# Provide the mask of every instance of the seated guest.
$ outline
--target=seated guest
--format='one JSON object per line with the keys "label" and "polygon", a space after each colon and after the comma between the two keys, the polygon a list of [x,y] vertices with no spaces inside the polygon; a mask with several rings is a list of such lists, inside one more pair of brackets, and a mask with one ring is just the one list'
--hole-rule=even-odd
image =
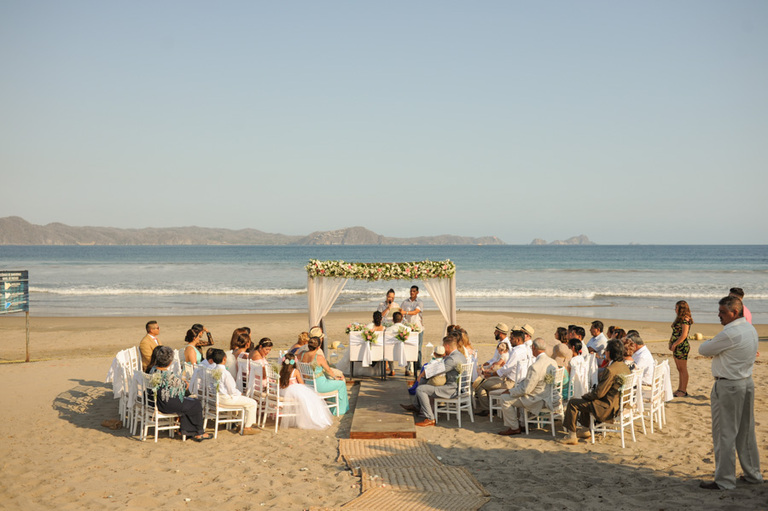
{"label": "seated guest", "polygon": [[578,438],[590,438],[590,430],[577,432],[576,427],[577,419],[584,426],[588,428],[590,415],[594,416],[597,422],[604,422],[613,418],[620,406],[620,390],[623,384],[623,377],[630,374],[629,368],[623,361],[624,357],[623,344],[616,340],[612,340],[607,343],[605,351],[610,362],[606,369],[601,373],[595,390],[585,394],[580,398],[571,398],[568,402],[563,423],[567,433],[565,437],[560,440],[561,443],[573,445],[578,444]]}
{"label": "seated guest", "polygon": [[401,405],[405,410],[421,413],[425,418],[423,421],[416,423],[416,426],[425,427],[436,425],[432,405],[432,399],[435,397],[448,398],[457,397],[457,382],[461,369],[461,365],[467,362],[465,357],[457,348],[457,340],[455,336],[450,335],[443,338],[443,345],[445,352],[444,365],[446,382],[443,386],[419,385],[410,405]]}
{"label": "seated guest", "polygon": [[201,401],[188,397],[188,384],[168,370],[174,359],[174,351],[166,346],[157,346],[154,350],[146,372],[150,374],[159,374],[158,382],[152,382],[156,390],[149,393],[156,392],[155,401],[157,408],[161,413],[174,414],[180,414],[180,430],[183,435],[190,436],[198,442],[212,438],[210,434],[205,434],[203,427],[203,413]]}
{"label": "seated guest", "polygon": [[265,337],[260,340],[258,345],[251,351],[249,359],[254,361],[258,361],[264,366],[267,362],[267,357],[271,351],[273,346],[273,342],[269,338]]}
{"label": "seated guest", "polygon": [[[228,364],[230,356],[225,358],[225,363],[230,374],[234,376],[236,382],[238,382],[238,387],[243,386],[243,381],[248,375],[249,366],[247,362],[249,361],[250,357],[248,351],[252,345],[250,335],[246,333],[243,333],[239,335],[234,344],[235,348],[232,353],[231,358],[234,360],[234,364]],[[245,368],[242,368],[240,362],[242,361],[246,361]],[[233,367],[235,371],[231,371]]]}
{"label": "seated guest", "polygon": [[499,355],[499,359],[495,362],[486,368],[489,372],[493,373],[499,370],[505,365],[509,358],[509,347],[508,343],[502,342],[497,345],[497,351]]}
{"label": "seated guest", "polygon": [[200,346],[204,344],[203,337],[204,333],[202,329],[197,329],[195,324],[193,327],[187,331],[185,338],[187,345],[184,351],[184,362],[195,365],[199,363],[203,360],[203,354]]}
{"label": "seated guest", "polygon": [[[497,343],[506,343],[508,346],[508,350],[511,350],[512,346],[507,338],[509,330],[506,324],[500,322],[495,326],[494,333],[494,338]],[[482,365],[481,371],[485,371],[487,369],[496,362],[498,361],[500,356],[498,350],[495,350],[493,357]]]}
{"label": "seated guest", "polygon": [[[410,332],[410,328],[403,324],[403,314],[399,311],[397,311],[392,314],[393,325],[388,328],[394,333],[403,328],[407,328]],[[413,363],[409,362],[405,369],[404,375],[408,376],[412,375],[410,367],[412,363],[414,367],[418,364],[414,361]],[[389,375],[394,377],[394,371]]]}
{"label": "seated guest", "polygon": [[[367,327],[375,332],[382,332],[382,337],[385,330],[385,328],[382,323],[383,319],[382,312],[376,311],[373,312],[373,322],[367,325]],[[394,376],[394,370],[390,370],[390,362],[385,360],[385,369],[389,376]],[[397,329],[402,328],[408,328],[404,326],[398,325]],[[373,362],[372,365],[376,365],[376,362]]]}
{"label": "seated guest", "polygon": [[415,395],[416,390],[420,384],[427,384],[435,386],[440,386],[445,384],[445,374],[438,374],[427,380],[425,376],[426,367],[437,360],[442,360],[445,356],[445,349],[442,344],[434,348],[430,361],[423,365],[418,378],[409,389],[410,395]]}
{"label": "seated guest", "polygon": [[161,343],[158,338],[159,332],[159,326],[157,322],[153,320],[146,323],[146,334],[139,343],[139,348],[141,354],[142,370],[147,371],[153,351]]}
{"label": "seated guest", "polygon": [[567,343],[572,352],[572,357],[578,357],[582,356],[582,352],[583,348],[582,342],[578,339],[571,339]]}
{"label": "seated guest", "polygon": [[529,358],[534,358],[532,351],[532,347],[533,343],[532,336],[534,335],[535,331],[531,325],[527,324],[519,328],[513,327],[513,330],[521,330],[524,334],[524,343],[528,352]]}
{"label": "seated guest", "polygon": [[625,337],[621,341],[624,347],[624,361],[629,368],[631,372],[637,369],[637,366],[633,358],[633,356],[636,350],[636,346],[632,340]]}
{"label": "seated guest", "polygon": [[570,325],[574,328],[569,328],[568,339],[578,339],[582,344],[581,351],[580,355],[584,355],[588,354],[588,350],[585,341],[584,343],[585,332],[584,328],[574,325]]}
{"label": "seated guest", "polygon": [[319,337],[311,336],[307,346],[307,350],[301,353],[299,361],[306,363],[314,364],[315,378],[315,385],[318,392],[323,393],[338,391],[339,401],[339,405],[338,410],[334,409],[334,415],[344,415],[348,410],[348,398],[346,385],[343,375],[340,377],[336,376],[328,365],[320,347],[322,341]]}
{"label": "seated guest", "polygon": [[250,328],[245,327],[241,327],[234,330],[230,341],[230,350],[233,351],[236,349],[235,342],[239,336],[239,335],[243,333],[247,333],[250,337]]}
{"label": "seated guest", "polygon": [[215,369],[220,370],[221,376],[218,383],[219,403],[225,406],[242,407],[245,409],[245,416],[243,434],[248,435],[256,434],[259,430],[253,429],[252,426],[256,423],[257,417],[258,403],[254,400],[245,396],[238,390],[234,379],[225,366],[226,356],[225,352],[220,349],[213,349],[211,356],[211,361],[216,364]]}
{"label": "seated guest", "polygon": [[284,395],[286,399],[295,403],[294,415],[286,416],[283,420],[284,427],[296,427],[300,429],[308,429],[319,430],[324,429],[332,425],[332,416],[324,399],[317,394],[314,390],[304,385],[304,381],[300,373],[296,368],[296,360],[295,355],[288,353],[284,357],[279,375],[279,387],[284,390]]}
{"label": "seated guest", "polygon": [[632,356],[636,365],[642,372],[642,385],[652,386],[653,375],[655,366],[655,361],[651,353],[638,333],[634,333],[632,334],[628,334],[626,338],[632,341],[636,348],[635,352]]}
{"label": "seated guest", "polygon": [[538,338],[533,341],[532,349],[535,361],[528,369],[526,376],[511,389],[502,392],[501,406],[504,423],[509,428],[500,432],[499,435],[516,435],[522,432],[518,418],[518,408],[523,408],[537,415],[546,404],[550,409],[558,403],[552,403],[551,392],[547,387],[545,380],[547,373],[555,370],[557,366],[553,359],[548,356],[546,352],[547,345],[543,339]]}
{"label": "seated guest", "polygon": [[616,326],[610,325],[606,331],[606,337],[609,339],[614,338],[613,335],[614,331],[618,328]]}
{"label": "seated guest", "polygon": [[297,342],[290,348],[288,352],[296,355],[299,351],[303,351],[303,349],[306,345],[310,337],[308,332],[301,332],[298,336]]}
{"label": "seated guest", "polygon": [[596,353],[601,356],[602,356],[608,340],[603,333],[603,323],[597,320],[592,322],[590,330],[592,337],[587,344],[587,349],[589,353]]}
{"label": "seated guest", "polygon": [[514,387],[517,381],[524,377],[525,373],[518,374],[518,366],[522,371],[527,370],[528,352],[527,348],[524,343],[525,333],[520,330],[512,330],[511,342],[512,348],[509,353],[509,358],[503,367],[495,371],[484,369],[481,376],[483,379],[479,383],[475,389],[475,395],[477,402],[477,408],[476,415],[483,416],[488,416],[490,412],[489,397],[489,392],[500,389],[509,389]]}
{"label": "seated guest", "polygon": [[616,328],[613,333],[612,337],[609,337],[609,339],[616,339],[621,341],[627,336],[626,332],[622,329],[620,328]]}
{"label": "seated guest", "polygon": [[[319,326],[313,326],[309,332],[310,340],[313,336],[320,340],[320,345],[319,347],[320,351],[324,353],[324,345],[325,335],[322,328]],[[340,370],[329,366],[330,374],[338,380],[340,380],[346,383],[346,379],[344,373]],[[308,345],[301,349],[297,353],[297,358],[301,359],[300,355],[308,349]]]}
{"label": "seated guest", "polygon": [[560,342],[563,343],[567,343],[568,340],[567,335],[568,330],[564,327],[558,327],[554,335],[555,339]]}
{"label": "seated guest", "polygon": [[570,363],[573,357],[573,351],[565,344],[556,344],[553,350],[553,358],[558,367],[564,367],[562,395],[564,400],[566,400],[570,397],[569,393],[570,373]]}

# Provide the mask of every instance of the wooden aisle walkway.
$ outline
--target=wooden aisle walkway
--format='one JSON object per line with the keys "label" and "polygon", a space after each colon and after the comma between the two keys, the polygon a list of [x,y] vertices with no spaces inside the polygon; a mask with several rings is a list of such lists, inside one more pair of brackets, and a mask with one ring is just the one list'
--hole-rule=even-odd
{"label": "wooden aisle walkway", "polygon": [[412,414],[405,411],[400,407],[400,403],[408,403],[409,399],[405,377],[391,377],[384,381],[377,379],[362,379],[360,386],[350,432],[350,439],[416,438],[416,431]]}

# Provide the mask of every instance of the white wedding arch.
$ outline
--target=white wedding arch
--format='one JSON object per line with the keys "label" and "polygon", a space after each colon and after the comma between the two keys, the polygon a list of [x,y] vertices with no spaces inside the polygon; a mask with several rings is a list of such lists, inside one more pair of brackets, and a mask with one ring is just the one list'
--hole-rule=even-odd
{"label": "white wedding arch", "polygon": [[349,279],[374,281],[385,280],[420,280],[438,307],[446,322],[446,327],[451,324],[456,324],[456,302],[455,265],[451,260],[389,263],[356,263],[337,260],[322,261],[312,259],[306,266],[308,277],[309,326],[322,325],[322,320],[329,312]]}

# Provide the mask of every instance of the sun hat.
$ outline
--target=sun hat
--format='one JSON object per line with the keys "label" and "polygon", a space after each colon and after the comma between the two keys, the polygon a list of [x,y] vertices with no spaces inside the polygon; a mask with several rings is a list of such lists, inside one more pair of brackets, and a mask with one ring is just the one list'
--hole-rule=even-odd
{"label": "sun hat", "polygon": [[571,350],[563,343],[559,343],[554,346],[553,353],[553,357],[558,367],[563,367],[569,362],[573,355]]}
{"label": "sun hat", "polygon": [[500,322],[496,324],[495,329],[502,332],[506,334],[507,333],[509,332],[509,328],[508,327],[505,323],[501,322]]}
{"label": "sun hat", "polygon": [[324,333],[323,333],[321,328],[319,327],[314,327],[312,328],[311,328],[309,333],[311,338],[312,337],[317,337],[321,339],[325,338],[324,337]]}
{"label": "sun hat", "polygon": [[434,354],[439,355],[445,355],[445,347],[442,345],[437,345],[434,350]]}
{"label": "sun hat", "polygon": [[520,329],[527,333],[532,337],[534,335],[535,331],[532,326],[528,325],[530,324],[526,324]]}

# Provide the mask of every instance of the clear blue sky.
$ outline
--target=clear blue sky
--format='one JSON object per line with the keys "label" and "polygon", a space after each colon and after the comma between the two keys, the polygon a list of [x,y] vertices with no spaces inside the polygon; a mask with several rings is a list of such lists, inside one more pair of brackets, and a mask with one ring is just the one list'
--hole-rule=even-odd
{"label": "clear blue sky", "polygon": [[9,0],[0,3],[0,216],[18,215],[34,223],[136,227],[198,226],[258,229],[295,235],[361,224],[388,237],[450,233],[470,236],[497,235],[509,243],[527,243],[536,236],[551,240],[583,233],[599,243],[768,243],[768,1],[534,2],[498,1],[479,2],[431,1],[347,2],[185,1],[135,2]]}

